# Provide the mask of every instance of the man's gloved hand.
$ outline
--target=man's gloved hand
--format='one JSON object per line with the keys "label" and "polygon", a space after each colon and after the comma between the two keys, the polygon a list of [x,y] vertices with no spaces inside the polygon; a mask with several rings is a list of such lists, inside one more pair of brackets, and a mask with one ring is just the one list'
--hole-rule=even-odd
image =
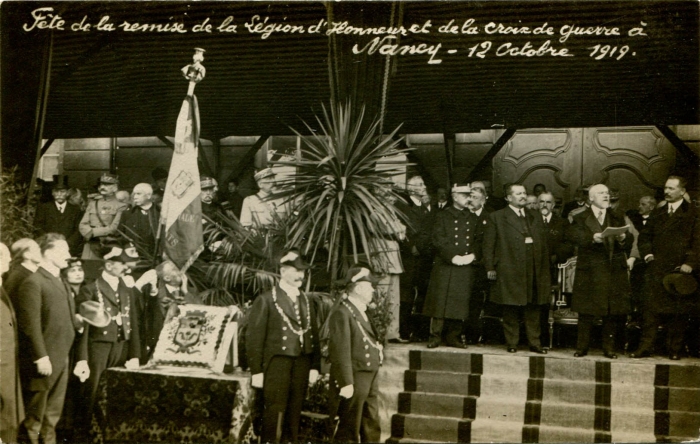
{"label": "man's gloved hand", "polygon": [[45,356],[34,362],[36,363],[38,373],[43,376],[50,376],[52,373],[52,365],[49,356]]}
{"label": "man's gloved hand", "polygon": [[79,378],[81,383],[85,382],[90,376],[90,370],[88,364],[86,360],[82,360],[77,362],[73,372],[74,375]]}
{"label": "man's gloved hand", "polygon": [[311,369],[309,373],[309,383],[311,384],[315,384],[317,380],[318,380],[319,374],[318,370],[314,369]]}
{"label": "man's gloved hand", "polygon": [[264,377],[264,373],[259,373],[251,376],[251,385],[256,388],[263,388]]}
{"label": "man's gloved hand", "polygon": [[132,358],[125,363],[125,368],[131,370],[138,369],[139,367],[139,359],[137,358]]}
{"label": "man's gloved hand", "polygon": [[344,398],[349,399],[354,395],[354,388],[353,384],[342,387],[340,390],[340,396]]}

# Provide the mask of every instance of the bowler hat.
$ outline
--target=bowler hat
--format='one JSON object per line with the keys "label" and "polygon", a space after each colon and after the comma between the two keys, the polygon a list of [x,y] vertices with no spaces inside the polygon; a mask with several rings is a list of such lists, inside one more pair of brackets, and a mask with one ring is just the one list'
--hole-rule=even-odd
{"label": "bowler hat", "polygon": [[53,175],[53,180],[52,189],[55,190],[65,190],[69,189],[68,180],[68,176],[64,175]]}
{"label": "bowler hat", "polygon": [[110,314],[105,310],[104,305],[96,301],[89,300],[80,304],[79,313],[88,324],[99,328],[103,328],[110,324],[111,320]]}
{"label": "bowler hat", "polygon": [[167,171],[162,167],[156,167],[151,173],[152,178],[156,181],[162,179],[167,179],[168,177],[168,171]]}
{"label": "bowler hat", "polygon": [[280,266],[292,266],[299,270],[304,270],[309,269],[311,265],[303,259],[301,255],[297,249],[291,249],[289,250],[285,250],[280,258],[279,262]]}
{"label": "bowler hat", "polygon": [[664,276],[663,281],[664,288],[670,293],[676,295],[688,295],[693,293],[698,289],[698,284],[696,280],[692,275],[678,272],[674,272]]}

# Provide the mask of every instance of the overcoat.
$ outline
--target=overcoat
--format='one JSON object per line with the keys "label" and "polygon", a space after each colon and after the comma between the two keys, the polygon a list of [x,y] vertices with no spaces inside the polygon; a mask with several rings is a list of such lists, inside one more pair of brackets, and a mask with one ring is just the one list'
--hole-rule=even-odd
{"label": "overcoat", "polygon": [[654,254],[654,260],[648,264],[646,276],[647,293],[645,309],[658,313],[685,313],[697,309],[699,304],[697,291],[694,295],[679,296],[668,293],[663,286],[663,279],[665,275],[672,272],[683,264],[687,264],[693,268],[693,274],[697,280],[700,266],[700,223],[698,219],[698,211],[690,204],[684,201],[673,215],[669,217],[667,205],[653,211],[645,227],[640,233],[638,239],[638,248],[642,261],[649,254]]}
{"label": "overcoat", "polygon": [[[41,267],[20,285],[17,298],[13,298],[18,319],[20,360],[23,387],[33,391],[47,390],[68,363],[68,359],[78,326],[75,317],[75,304],[69,290],[60,277],[55,277],[42,267]],[[38,373],[34,362],[45,356],[49,357],[53,371],[51,376],[43,376]]]}
{"label": "overcoat", "polygon": [[[527,275],[528,271],[525,266],[527,249],[526,244],[527,233],[523,231],[520,220],[509,205],[502,209],[491,213],[485,231],[483,245],[483,252],[484,264],[487,271],[497,271],[497,278],[491,286],[491,301],[499,304],[525,306],[528,302]],[[547,236],[542,219],[538,212],[526,209],[525,213],[530,229],[530,234],[533,240],[532,247],[534,254],[534,281],[537,292],[533,296],[533,304],[545,304],[550,302],[550,269]]]}
{"label": "overcoat", "polygon": [[[437,253],[435,257],[426,299],[423,310],[423,314],[430,317],[456,319],[466,319],[469,312],[469,300],[476,277],[477,270],[476,263],[481,260],[482,254],[483,228],[485,224],[479,222],[479,218],[467,209],[459,210],[453,207],[437,212],[433,226],[432,241]],[[452,258],[456,255],[474,254],[476,258],[470,265],[458,266],[452,264]]]}
{"label": "overcoat", "polygon": [[16,442],[19,425],[24,418],[24,406],[20,383],[20,377],[18,361],[19,357],[18,348],[17,323],[14,309],[7,294],[4,289],[0,289],[0,398],[0,440],[7,442]]}
{"label": "overcoat", "polygon": [[[256,298],[250,311],[246,333],[246,346],[251,374],[257,374],[265,371],[272,357],[278,355],[295,357],[304,354],[311,355],[312,369],[320,369],[320,352],[318,344],[318,329],[315,305],[303,292],[298,296],[298,300],[301,320],[297,319],[291,299],[278,284],[275,289],[277,302],[273,298],[272,291],[266,291]],[[298,336],[286,323],[280,311],[284,313],[294,329],[304,332],[303,346]],[[307,317],[307,307],[311,311]],[[311,322],[310,328],[306,320]]]}
{"label": "overcoat", "polygon": [[602,316],[626,314],[630,312],[631,287],[629,282],[626,261],[629,256],[634,239],[632,234],[628,232],[624,241],[619,243],[614,237],[605,238],[603,243],[594,243],[593,234],[602,232],[606,227],[618,227],[625,226],[624,216],[607,209],[603,227],[599,223],[592,209],[589,208],[573,217],[573,222],[567,230],[567,239],[578,247],[578,251],[572,299],[572,309],[579,313]]}

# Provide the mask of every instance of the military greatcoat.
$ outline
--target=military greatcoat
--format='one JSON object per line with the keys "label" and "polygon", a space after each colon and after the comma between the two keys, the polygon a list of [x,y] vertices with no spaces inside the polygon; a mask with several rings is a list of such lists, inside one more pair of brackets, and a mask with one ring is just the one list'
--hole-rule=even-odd
{"label": "military greatcoat", "polygon": [[[469,300],[476,277],[476,263],[481,259],[484,221],[479,224],[479,218],[467,209],[459,210],[454,207],[450,207],[436,214],[432,234],[432,242],[437,251],[433,266],[430,282],[423,312],[424,315],[437,318],[460,319],[466,319],[469,312]],[[452,265],[452,259],[455,255],[475,254],[476,259],[472,264],[462,266]]]}

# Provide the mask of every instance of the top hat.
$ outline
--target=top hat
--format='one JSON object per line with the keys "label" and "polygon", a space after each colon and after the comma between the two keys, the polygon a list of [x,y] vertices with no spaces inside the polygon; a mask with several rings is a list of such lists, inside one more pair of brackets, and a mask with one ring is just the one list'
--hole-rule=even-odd
{"label": "top hat", "polygon": [[266,168],[259,171],[254,174],[254,178],[257,182],[258,181],[265,178],[274,176],[275,174],[272,168]]}
{"label": "top hat", "polygon": [[53,180],[52,189],[55,190],[65,190],[69,189],[68,182],[68,176],[64,175],[53,175]]}
{"label": "top hat", "polygon": [[213,178],[205,176],[200,177],[200,189],[208,189],[217,187],[218,185],[217,181]]}
{"label": "top hat", "polygon": [[100,328],[106,327],[111,321],[111,316],[105,309],[104,305],[96,301],[89,300],[80,304],[79,313],[88,324]]}
{"label": "top hat", "polygon": [[119,183],[119,179],[117,175],[116,174],[108,173],[103,173],[98,181],[102,184],[117,184]]}
{"label": "top hat", "polygon": [[299,270],[304,270],[309,269],[311,265],[303,259],[298,250],[294,249],[285,250],[279,261],[280,266],[292,266]]}
{"label": "top hat", "polygon": [[670,294],[685,296],[693,293],[698,289],[698,284],[693,275],[676,272],[665,275],[663,281],[663,285],[667,292],[672,293]]}
{"label": "top hat", "polygon": [[452,188],[451,191],[453,193],[470,193],[471,189],[470,185],[467,183],[455,183]]}
{"label": "top hat", "polygon": [[375,284],[379,282],[380,278],[373,273],[366,265],[355,264],[347,270],[346,276],[342,283],[346,285],[353,283],[362,282],[369,282]]}

